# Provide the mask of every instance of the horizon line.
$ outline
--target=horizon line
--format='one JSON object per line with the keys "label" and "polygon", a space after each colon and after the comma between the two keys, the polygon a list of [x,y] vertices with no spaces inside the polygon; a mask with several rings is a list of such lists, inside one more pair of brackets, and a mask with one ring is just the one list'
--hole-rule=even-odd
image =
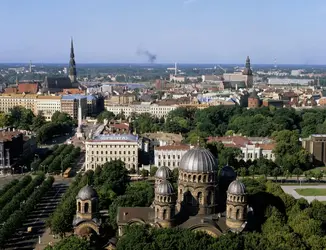
{"label": "horizon line", "polygon": [[[79,65],[90,64],[109,64],[107,65],[113,64],[134,65],[175,65],[175,62],[162,62],[158,63],[140,62],[82,62],[78,63],[76,63],[77,68],[79,64]],[[246,65],[243,63],[206,63],[200,62],[202,63],[188,62],[177,62],[178,65],[217,65]],[[283,65],[290,65],[311,66],[326,66],[326,62],[325,64],[320,64],[318,63],[314,64],[294,63],[279,63],[276,68]],[[33,65],[34,64],[46,64],[69,65],[69,63],[57,62],[35,62],[31,61]],[[29,62],[0,62],[0,66],[2,64],[30,64],[30,60]],[[273,63],[251,63],[251,65],[271,65],[275,66],[275,64]]]}

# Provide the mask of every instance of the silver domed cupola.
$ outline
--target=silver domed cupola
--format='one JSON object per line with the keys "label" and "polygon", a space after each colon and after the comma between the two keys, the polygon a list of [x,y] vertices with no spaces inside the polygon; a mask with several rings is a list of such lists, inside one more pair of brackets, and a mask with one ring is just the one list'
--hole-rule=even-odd
{"label": "silver domed cupola", "polygon": [[175,193],[174,190],[174,189],[172,185],[169,181],[165,180],[164,180],[156,187],[155,194],[162,195],[171,195]]}
{"label": "silver domed cupola", "polygon": [[217,160],[209,150],[201,148],[193,148],[183,155],[183,156],[180,162],[180,169],[186,172],[193,173],[209,173],[216,172],[218,168],[218,162]]}
{"label": "silver domed cupola", "polygon": [[80,189],[80,190],[77,195],[76,199],[79,199],[84,201],[85,200],[90,200],[94,198],[98,198],[98,195],[94,188],[88,185],[87,185]]}
{"label": "silver domed cupola", "polygon": [[246,190],[245,186],[242,182],[238,180],[234,180],[229,186],[227,191],[229,194],[240,195],[244,195],[246,194]]}
{"label": "silver domed cupola", "polygon": [[164,179],[168,180],[168,179],[172,178],[172,172],[168,167],[164,166],[163,166],[159,168],[158,169],[155,174],[155,178]]}

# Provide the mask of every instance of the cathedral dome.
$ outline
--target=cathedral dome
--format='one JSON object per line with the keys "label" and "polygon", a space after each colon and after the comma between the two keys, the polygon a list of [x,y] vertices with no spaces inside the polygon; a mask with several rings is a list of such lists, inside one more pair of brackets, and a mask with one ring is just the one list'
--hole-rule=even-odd
{"label": "cathedral dome", "polygon": [[155,174],[155,178],[164,179],[168,179],[172,178],[172,172],[168,167],[164,166],[163,166],[159,168],[158,169]]}
{"label": "cathedral dome", "polygon": [[209,150],[201,148],[193,148],[184,154],[180,162],[180,169],[186,172],[197,173],[208,173],[212,172],[217,171],[218,167],[218,162],[217,160]]}
{"label": "cathedral dome", "polygon": [[229,179],[235,179],[237,175],[233,168],[231,166],[227,165],[225,166],[221,169],[220,174],[221,177],[225,177]]}
{"label": "cathedral dome", "polygon": [[240,195],[246,194],[246,190],[245,186],[242,182],[238,180],[234,180],[229,186],[227,192],[231,194]]}
{"label": "cathedral dome", "polygon": [[163,181],[156,187],[155,194],[164,195],[169,195],[174,194],[174,189],[172,185],[169,181],[165,180]]}
{"label": "cathedral dome", "polygon": [[94,198],[97,198],[98,196],[97,192],[92,187],[88,185],[87,185],[80,189],[80,191],[78,193],[76,198],[82,200],[90,200]]}

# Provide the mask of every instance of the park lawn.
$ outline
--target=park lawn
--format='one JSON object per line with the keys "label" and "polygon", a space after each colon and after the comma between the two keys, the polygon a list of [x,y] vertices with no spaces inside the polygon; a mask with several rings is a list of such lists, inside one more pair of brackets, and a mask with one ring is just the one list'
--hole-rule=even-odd
{"label": "park lawn", "polygon": [[324,189],[318,188],[320,189],[316,188],[304,188],[302,189],[295,189],[295,190],[299,195],[306,196],[326,196],[326,187],[325,189],[323,188]]}
{"label": "park lawn", "polygon": [[326,172],[326,166],[322,167],[317,167],[306,171],[304,172],[309,172],[309,171],[314,173],[320,171]]}

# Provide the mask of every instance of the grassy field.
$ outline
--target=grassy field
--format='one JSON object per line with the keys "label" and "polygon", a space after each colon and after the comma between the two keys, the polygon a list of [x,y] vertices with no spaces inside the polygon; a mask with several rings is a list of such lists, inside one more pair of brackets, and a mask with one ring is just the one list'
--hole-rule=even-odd
{"label": "grassy field", "polygon": [[320,171],[326,172],[326,167],[325,166],[323,167],[319,167],[312,169],[311,169],[307,171],[304,172],[309,172],[309,171],[314,173]]}
{"label": "grassy field", "polygon": [[295,190],[299,195],[306,196],[326,196],[326,189],[310,188],[305,188],[301,189],[295,189]]}

